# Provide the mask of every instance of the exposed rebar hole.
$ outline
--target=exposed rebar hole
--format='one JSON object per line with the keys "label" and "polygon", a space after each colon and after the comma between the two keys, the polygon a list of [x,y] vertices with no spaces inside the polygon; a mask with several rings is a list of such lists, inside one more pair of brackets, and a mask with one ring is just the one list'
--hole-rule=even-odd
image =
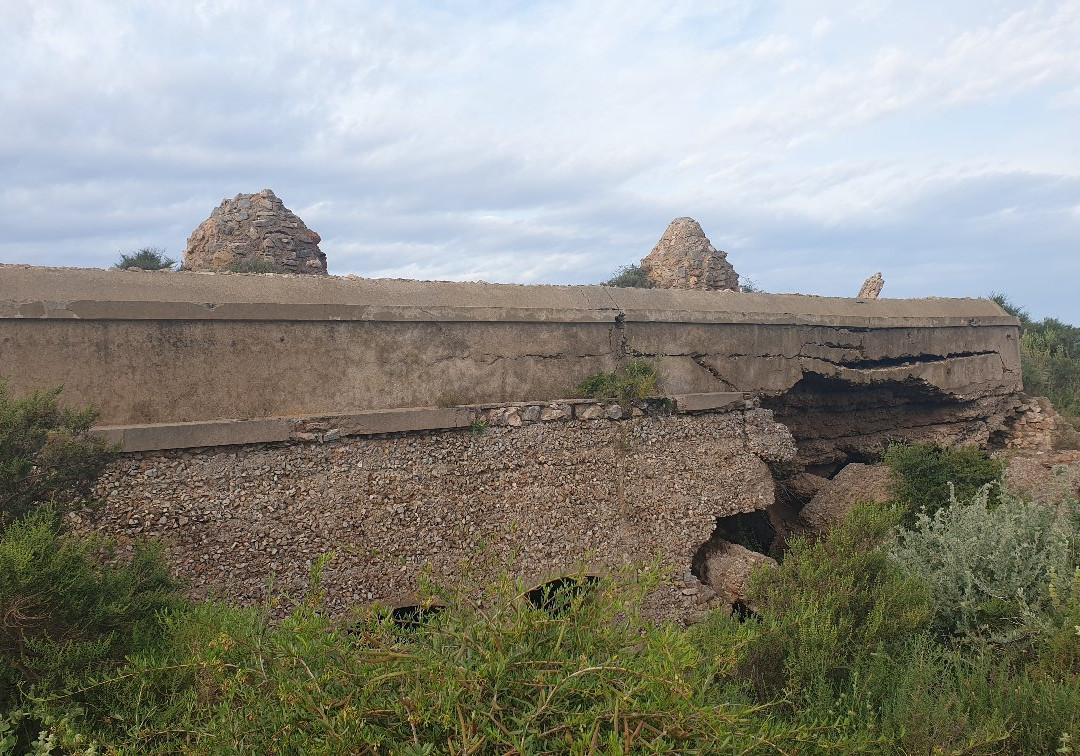
{"label": "exposed rebar hole", "polygon": [[599,577],[591,575],[565,576],[550,580],[526,592],[523,596],[536,608],[546,612],[554,617],[565,615],[572,607],[575,601],[587,593],[599,583]]}

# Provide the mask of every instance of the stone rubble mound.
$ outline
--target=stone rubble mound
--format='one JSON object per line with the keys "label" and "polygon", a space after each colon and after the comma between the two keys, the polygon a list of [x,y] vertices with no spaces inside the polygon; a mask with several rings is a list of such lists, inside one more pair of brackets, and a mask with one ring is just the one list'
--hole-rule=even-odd
{"label": "stone rubble mound", "polygon": [[641,266],[658,288],[739,291],[739,277],[727,259],[726,252],[717,250],[706,236],[700,224],[692,218],[682,217],[673,220],[649,255],[641,261]]}
{"label": "stone rubble mound", "polygon": [[326,275],[327,271],[326,255],[318,247],[321,237],[285,206],[269,188],[254,194],[238,194],[232,199],[225,199],[188,239],[183,261],[184,269],[196,271],[225,271],[238,264],[270,263],[287,273]]}

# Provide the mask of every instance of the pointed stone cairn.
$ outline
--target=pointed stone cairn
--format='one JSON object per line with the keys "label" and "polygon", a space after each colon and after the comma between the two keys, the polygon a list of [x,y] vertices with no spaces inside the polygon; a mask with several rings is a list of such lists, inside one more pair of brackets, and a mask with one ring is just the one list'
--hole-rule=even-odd
{"label": "pointed stone cairn", "polygon": [[739,291],[738,275],[727,260],[725,252],[716,250],[697,221],[688,217],[680,217],[673,220],[649,255],[641,261],[641,266],[658,288]]}
{"label": "pointed stone cairn", "polygon": [[239,194],[232,199],[225,199],[212,215],[193,232],[187,243],[183,263],[185,269],[199,271],[224,271],[237,264],[265,262],[271,263],[284,272],[325,275],[327,271],[326,255],[319,249],[320,236],[309,228],[268,188],[255,194]]}
{"label": "pointed stone cairn", "polygon": [[877,272],[863,283],[861,288],[856,298],[865,299],[877,299],[884,286],[884,280],[881,273]]}

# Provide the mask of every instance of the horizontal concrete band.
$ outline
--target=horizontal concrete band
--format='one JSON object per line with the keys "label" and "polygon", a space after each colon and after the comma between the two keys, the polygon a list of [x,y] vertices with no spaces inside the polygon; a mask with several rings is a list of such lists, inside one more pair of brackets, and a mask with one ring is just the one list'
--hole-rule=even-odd
{"label": "horizontal concrete band", "polygon": [[[528,402],[491,405],[472,405],[446,408],[426,407],[376,410],[329,416],[250,419],[229,419],[195,422],[98,426],[92,430],[95,434],[119,446],[122,452],[134,452],[289,441],[329,441],[342,437],[468,428],[485,415],[486,410],[552,406],[580,408],[611,404],[614,400],[571,399],[554,402]],[[750,396],[740,392],[715,392],[656,397],[671,401],[676,413],[726,411],[746,406]]]}
{"label": "horizontal concrete band", "polygon": [[1017,325],[1017,321],[992,301],[973,299],[864,299],[714,291],[624,289],[596,286],[533,286],[300,276],[157,273],[0,265],[0,319],[321,321],[480,322],[537,322],[570,323],[622,322],[817,325],[857,328],[894,328]]}

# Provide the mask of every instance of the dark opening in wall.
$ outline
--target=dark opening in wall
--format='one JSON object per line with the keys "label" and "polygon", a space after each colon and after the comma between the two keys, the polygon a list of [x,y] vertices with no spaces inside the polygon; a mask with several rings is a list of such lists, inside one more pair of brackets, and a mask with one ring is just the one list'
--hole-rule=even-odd
{"label": "dark opening in wall", "polygon": [[755,621],[761,621],[760,615],[754,611],[742,600],[737,600],[732,604],[731,615],[740,622]]}
{"label": "dark opening in wall", "polygon": [[591,575],[565,576],[550,580],[526,592],[523,596],[536,608],[546,612],[554,617],[563,616],[584,596],[599,583],[599,577]]}
{"label": "dark opening in wall", "polygon": [[764,509],[717,518],[717,525],[713,536],[763,554],[770,554],[777,535],[777,531],[772,522],[768,512]]}
{"label": "dark opening in wall", "polygon": [[395,624],[404,629],[415,629],[427,623],[446,609],[445,605],[435,604],[429,605],[404,605],[393,608],[390,615]]}
{"label": "dark opening in wall", "polygon": [[711,579],[709,574],[708,563],[711,557],[726,544],[736,544],[750,550],[776,558],[781,556],[786,546],[786,540],[783,534],[777,530],[769,510],[757,510],[718,518],[715,529],[709,540],[699,546],[692,559],[691,572],[696,578],[704,583],[709,584]]}

